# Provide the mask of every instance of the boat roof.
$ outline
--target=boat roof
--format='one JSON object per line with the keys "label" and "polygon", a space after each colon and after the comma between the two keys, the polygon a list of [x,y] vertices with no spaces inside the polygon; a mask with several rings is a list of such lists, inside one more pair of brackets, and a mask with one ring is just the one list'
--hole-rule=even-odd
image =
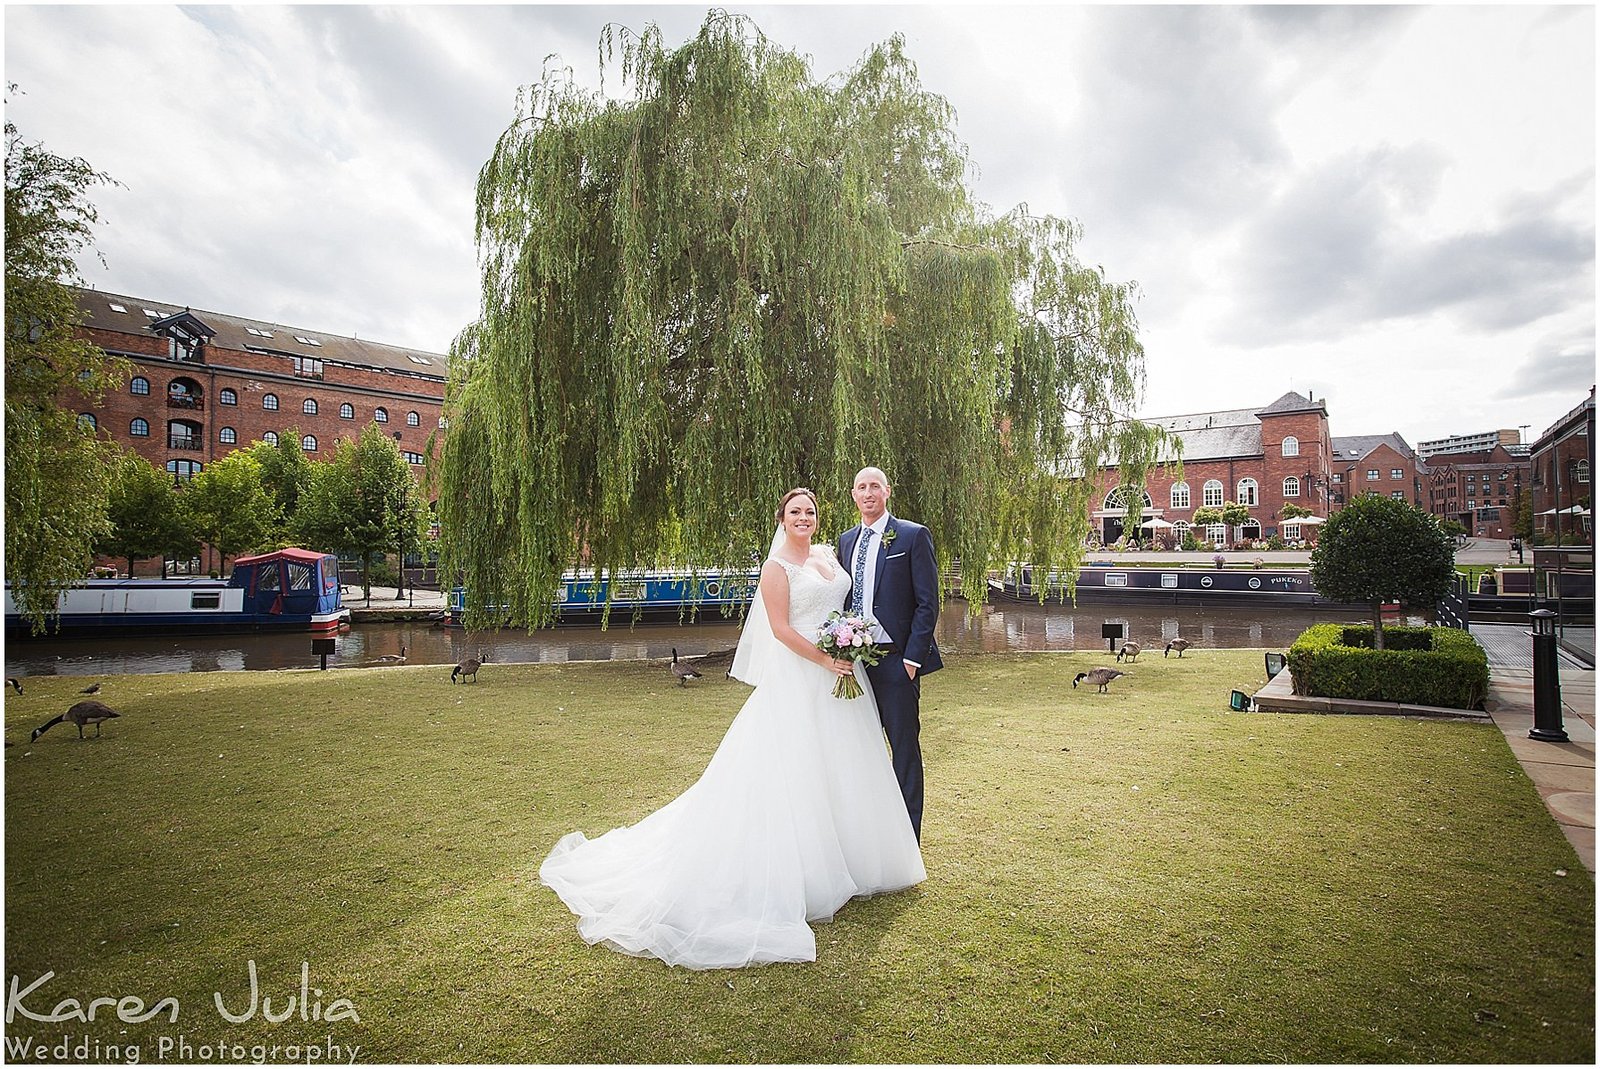
{"label": "boat roof", "polygon": [[252,564],[264,561],[284,558],[308,562],[315,562],[332,555],[293,547],[289,547],[267,553],[250,556],[238,557],[232,562],[236,566],[243,564]]}

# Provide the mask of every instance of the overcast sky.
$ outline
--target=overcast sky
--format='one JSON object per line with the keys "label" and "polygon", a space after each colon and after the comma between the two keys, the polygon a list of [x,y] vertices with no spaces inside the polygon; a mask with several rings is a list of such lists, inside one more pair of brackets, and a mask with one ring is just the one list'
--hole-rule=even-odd
{"label": "overcast sky", "polygon": [[[810,6],[735,6],[776,42],[808,56],[818,78],[849,68],[872,44],[900,31],[927,87],[949,99],[976,166],[975,191],[998,214],[1019,203],[1084,224],[1083,257],[1117,280],[1137,280],[1147,365],[1146,417],[1268,404],[1289,389],[1327,398],[1334,435],[1400,433],[1409,441],[1528,424],[1530,439],[1583,399],[1595,377],[1595,19],[1593,7],[1148,7]],[[105,218],[85,280],[115,292],[442,352],[477,311],[478,273],[472,231],[475,176],[513,113],[517,87],[537,81],[552,53],[584,84],[599,87],[597,45],[603,26],[659,24],[669,45],[691,37],[707,11],[701,6],[297,7],[6,6],[6,116],[28,138],[108,172],[125,187],[94,194]]]}

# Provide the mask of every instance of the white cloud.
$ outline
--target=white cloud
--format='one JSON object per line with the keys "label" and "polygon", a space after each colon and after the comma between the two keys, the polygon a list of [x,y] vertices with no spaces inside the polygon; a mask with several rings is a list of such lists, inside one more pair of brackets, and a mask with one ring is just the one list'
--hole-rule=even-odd
{"label": "white cloud", "polygon": [[[949,98],[976,165],[976,194],[1000,212],[1018,203],[1083,222],[1082,257],[1142,286],[1151,414],[1267,403],[1290,387],[1327,394],[1337,433],[1403,432],[1409,440],[1521,423],[1519,405],[1571,408],[1558,395],[1594,378],[1594,9],[1583,7],[958,7],[793,5],[742,8],[772,40],[812,57],[819,78],[844,70],[875,43],[901,31],[926,87]],[[128,293],[441,351],[477,310],[478,278],[472,232],[475,176],[512,114],[518,87],[538,80],[552,53],[580,85],[599,88],[597,45],[602,26],[659,24],[670,47],[699,28],[703,7],[497,7],[7,7],[7,74],[26,94],[8,100],[8,118],[56,152],[83,156],[127,185],[96,195],[106,220],[98,239],[110,270],[84,265],[94,284]]]}

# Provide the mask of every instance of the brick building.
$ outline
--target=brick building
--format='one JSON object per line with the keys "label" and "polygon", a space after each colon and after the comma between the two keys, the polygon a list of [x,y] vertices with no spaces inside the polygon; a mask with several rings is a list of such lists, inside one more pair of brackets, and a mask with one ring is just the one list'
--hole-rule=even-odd
{"label": "brick building", "polygon": [[1546,540],[1553,540],[1559,531],[1563,542],[1594,544],[1591,471],[1594,463],[1595,396],[1592,386],[1589,397],[1546,430],[1533,444],[1530,460],[1535,534]]}
{"label": "brick building", "polygon": [[[1200,540],[1219,545],[1278,535],[1291,542],[1310,536],[1309,526],[1277,519],[1284,503],[1298,504],[1325,519],[1329,514],[1333,470],[1332,445],[1325,403],[1290,391],[1263,409],[1241,409],[1145,419],[1177,436],[1183,444],[1183,477],[1180,481],[1159,467],[1149,473],[1142,516],[1172,522],[1177,539],[1192,527],[1196,509],[1235,501],[1250,508],[1251,520],[1230,532],[1220,523],[1195,534]],[[1109,544],[1123,534],[1125,521],[1131,528],[1141,522],[1122,498],[1116,467],[1107,467],[1100,474],[1099,506],[1091,514],[1097,534]],[[1141,539],[1149,542],[1148,532],[1139,532]]]}
{"label": "brick building", "polygon": [[429,434],[440,424],[447,360],[442,355],[246,318],[92,290],[76,291],[86,336],[105,351],[125,357],[134,366],[127,382],[93,406],[79,396],[62,399],[116,442],[131,448],[182,481],[236,448],[294,431],[311,460],[330,458],[338,440],[355,437],[371,421],[390,433],[418,476]]}
{"label": "brick building", "polygon": [[1332,507],[1337,510],[1362,493],[1374,492],[1425,508],[1423,486],[1416,453],[1397,431],[1384,435],[1338,437],[1333,440]]}
{"label": "brick building", "polygon": [[1439,518],[1459,520],[1470,535],[1489,538],[1509,539],[1515,536],[1517,511],[1531,481],[1531,465],[1528,456],[1515,453],[1501,442],[1488,449],[1433,454],[1423,466],[1423,480],[1426,490],[1425,509]]}

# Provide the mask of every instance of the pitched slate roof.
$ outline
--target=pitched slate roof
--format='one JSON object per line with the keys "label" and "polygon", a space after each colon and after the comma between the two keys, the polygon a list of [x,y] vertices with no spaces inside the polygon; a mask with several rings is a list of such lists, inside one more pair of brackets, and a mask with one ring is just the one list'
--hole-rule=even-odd
{"label": "pitched slate roof", "polygon": [[1388,445],[1401,455],[1410,459],[1415,459],[1415,453],[1398,432],[1392,432],[1385,435],[1375,435],[1332,437],[1330,441],[1334,462],[1360,460],[1381,445]]}
{"label": "pitched slate roof", "polygon": [[1313,401],[1291,390],[1279,398],[1270,405],[1256,412],[1255,415],[1275,415],[1306,411],[1325,411],[1325,403]]}
{"label": "pitched slate roof", "polygon": [[[264,352],[286,357],[301,356],[324,361],[441,379],[447,375],[447,359],[445,355],[226,314],[147,300],[98,290],[77,289],[76,294],[87,327],[149,338],[151,323],[187,313],[215,332],[208,343],[215,348]],[[121,306],[125,311],[119,312],[112,306]]]}
{"label": "pitched slate roof", "polygon": [[1183,415],[1146,418],[1141,422],[1163,428],[1174,434],[1183,443],[1183,459],[1190,460],[1262,455],[1261,425],[1250,408]]}

